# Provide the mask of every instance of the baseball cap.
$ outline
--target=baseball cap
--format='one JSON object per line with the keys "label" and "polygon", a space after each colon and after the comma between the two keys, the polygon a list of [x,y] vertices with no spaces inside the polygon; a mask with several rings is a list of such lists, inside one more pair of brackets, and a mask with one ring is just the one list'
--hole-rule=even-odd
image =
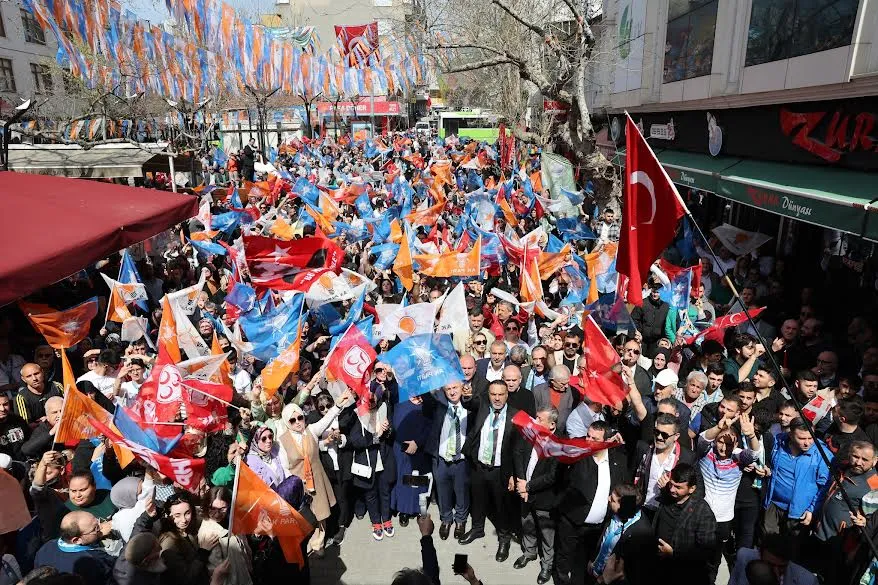
{"label": "baseball cap", "polygon": [[666,368],[659,372],[655,379],[655,383],[656,387],[676,386],[679,380],[678,376],[671,370]]}

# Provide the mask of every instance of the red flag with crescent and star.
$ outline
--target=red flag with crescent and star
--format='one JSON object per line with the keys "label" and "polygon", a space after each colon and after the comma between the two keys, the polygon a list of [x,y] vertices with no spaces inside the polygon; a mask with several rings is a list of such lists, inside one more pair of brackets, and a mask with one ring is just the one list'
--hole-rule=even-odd
{"label": "red flag with crescent and star", "polygon": [[571,377],[571,384],[579,390],[582,395],[599,404],[611,406],[615,406],[622,402],[627,394],[621,372],[619,355],[591,316],[585,316],[582,323],[584,342],[584,355],[587,366],[585,370],[581,370],[576,382]]}
{"label": "red flag with crescent and star", "polygon": [[650,266],[672,241],[676,233],[679,220],[683,217],[685,210],[677,190],[629,115],[627,119],[626,132],[625,199],[616,268],[618,273],[628,277],[627,301],[637,306],[642,306],[642,287],[648,277]]}
{"label": "red flag with crescent and star", "polygon": [[693,336],[685,337],[684,341],[687,345],[695,342],[701,339],[712,339],[722,343],[726,329],[730,327],[739,325],[747,321],[747,312],[754,320],[766,307],[762,307],[757,309],[751,309],[723,316],[717,319],[714,324]]}
{"label": "red flag with crescent and star", "polygon": [[367,394],[369,388],[368,377],[371,368],[378,356],[363,333],[356,325],[352,325],[344,334],[334,349],[328,361],[327,372],[332,378],[341,381],[361,398]]}
{"label": "red flag with crescent and star", "polygon": [[558,437],[534,420],[525,411],[518,411],[512,421],[523,437],[535,448],[540,459],[552,457],[557,459],[562,464],[571,465],[600,451],[620,445],[618,442],[608,441],[599,442],[581,438],[568,439]]}

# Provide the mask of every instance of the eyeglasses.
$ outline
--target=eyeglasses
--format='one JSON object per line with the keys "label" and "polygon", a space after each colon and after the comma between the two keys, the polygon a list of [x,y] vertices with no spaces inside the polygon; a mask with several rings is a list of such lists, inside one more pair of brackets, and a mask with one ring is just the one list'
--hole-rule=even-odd
{"label": "eyeglasses", "polygon": [[296,415],[298,416],[291,417],[289,420],[290,423],[296,423],[294,422],[304,421],[304,416],[302,415]]}
{"label": "eyeglasses", "polygon": [[626,353],[630,352],[634,354],[635,355],[640,355],[641,353],[642,352],[638,349],[630,348],[624,348],[624,352]]}
{"label": "eyeglasses", "polygon": [[220,507],[210,506],[210,510],[209,508],[210,513],[222,514],[226,514],[228,511],[228,507]]}
{"label": "eyeglasses", "polygon": [[387,371],[383,368],[375,368],[374,371],[374,373],[378,374],[379,373],[384,373]]}
{"label": "eyeglasses", "polygon": [[517,331],[520,329],[516,326],[510,325],[506,327],[506,331]]}
{"label": "eyeglasses", "polygon": [[476,340],[472,343],[475,345],[487,345],[487,341],[485,340]]}
{"label": "eyeglasses", "polygon": [[678,433],[667,433],[659,430],[658,428],[654,429],[654,435],[655,437],[664,441],[667,440],[677,434]]}
{"label": "eyeglasses", "polygon": [[82,533],[81,537],[82,536],[86,536],[100,532],[101,528],[100,522],[96,522],[96,523],[93,529],[87,532]]}
{"label": "eyeglasses", "polygon": [[565,343],[563,347],[577,349],[582,345],[579,343]]}

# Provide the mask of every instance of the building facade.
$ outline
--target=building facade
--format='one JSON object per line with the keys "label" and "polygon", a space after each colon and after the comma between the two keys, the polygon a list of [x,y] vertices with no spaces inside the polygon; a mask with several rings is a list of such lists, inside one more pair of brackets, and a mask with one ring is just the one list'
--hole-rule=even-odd
{"label": "building facade", "polygon": [[814,253],[843,253],[854,240],[878,241],[878,34],[878,4],[864,0],[607,0],[594,60],[589,65],[589,106],[607,122],[598,137],[599,146],[623,165],[625,110],[639,126],[683,195],[696,197],[730,222],[774,236],[777,253],[814,246]]}
{"label": "building facade", "polygon": [[43,31],[30,13],[25,10],[20,0],[15,0],[10,2],[0,2],[0,101],[0,116],[6,116],[12,108],[20,103],[20,99],[38,98],[42,100],[49,99],[56,102],[60,96],[64,94],[64,82],[60,70],[54,65],[57,44],[52,34]]}

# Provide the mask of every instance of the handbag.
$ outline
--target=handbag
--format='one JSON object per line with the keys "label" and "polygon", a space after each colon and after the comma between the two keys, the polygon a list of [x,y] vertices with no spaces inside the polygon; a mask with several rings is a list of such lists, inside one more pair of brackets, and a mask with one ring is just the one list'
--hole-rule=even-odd
{"label": "handbag", "polygon": [[[371,462],[368,447],[366,450],[367,461],[366,465],[358,463],[354,460],[351,466],[351,473],[356,476],[366,479],[371,478],[372,474]],[[365,436],[365,432],[361,424],[361,429],[363,436]]]}

